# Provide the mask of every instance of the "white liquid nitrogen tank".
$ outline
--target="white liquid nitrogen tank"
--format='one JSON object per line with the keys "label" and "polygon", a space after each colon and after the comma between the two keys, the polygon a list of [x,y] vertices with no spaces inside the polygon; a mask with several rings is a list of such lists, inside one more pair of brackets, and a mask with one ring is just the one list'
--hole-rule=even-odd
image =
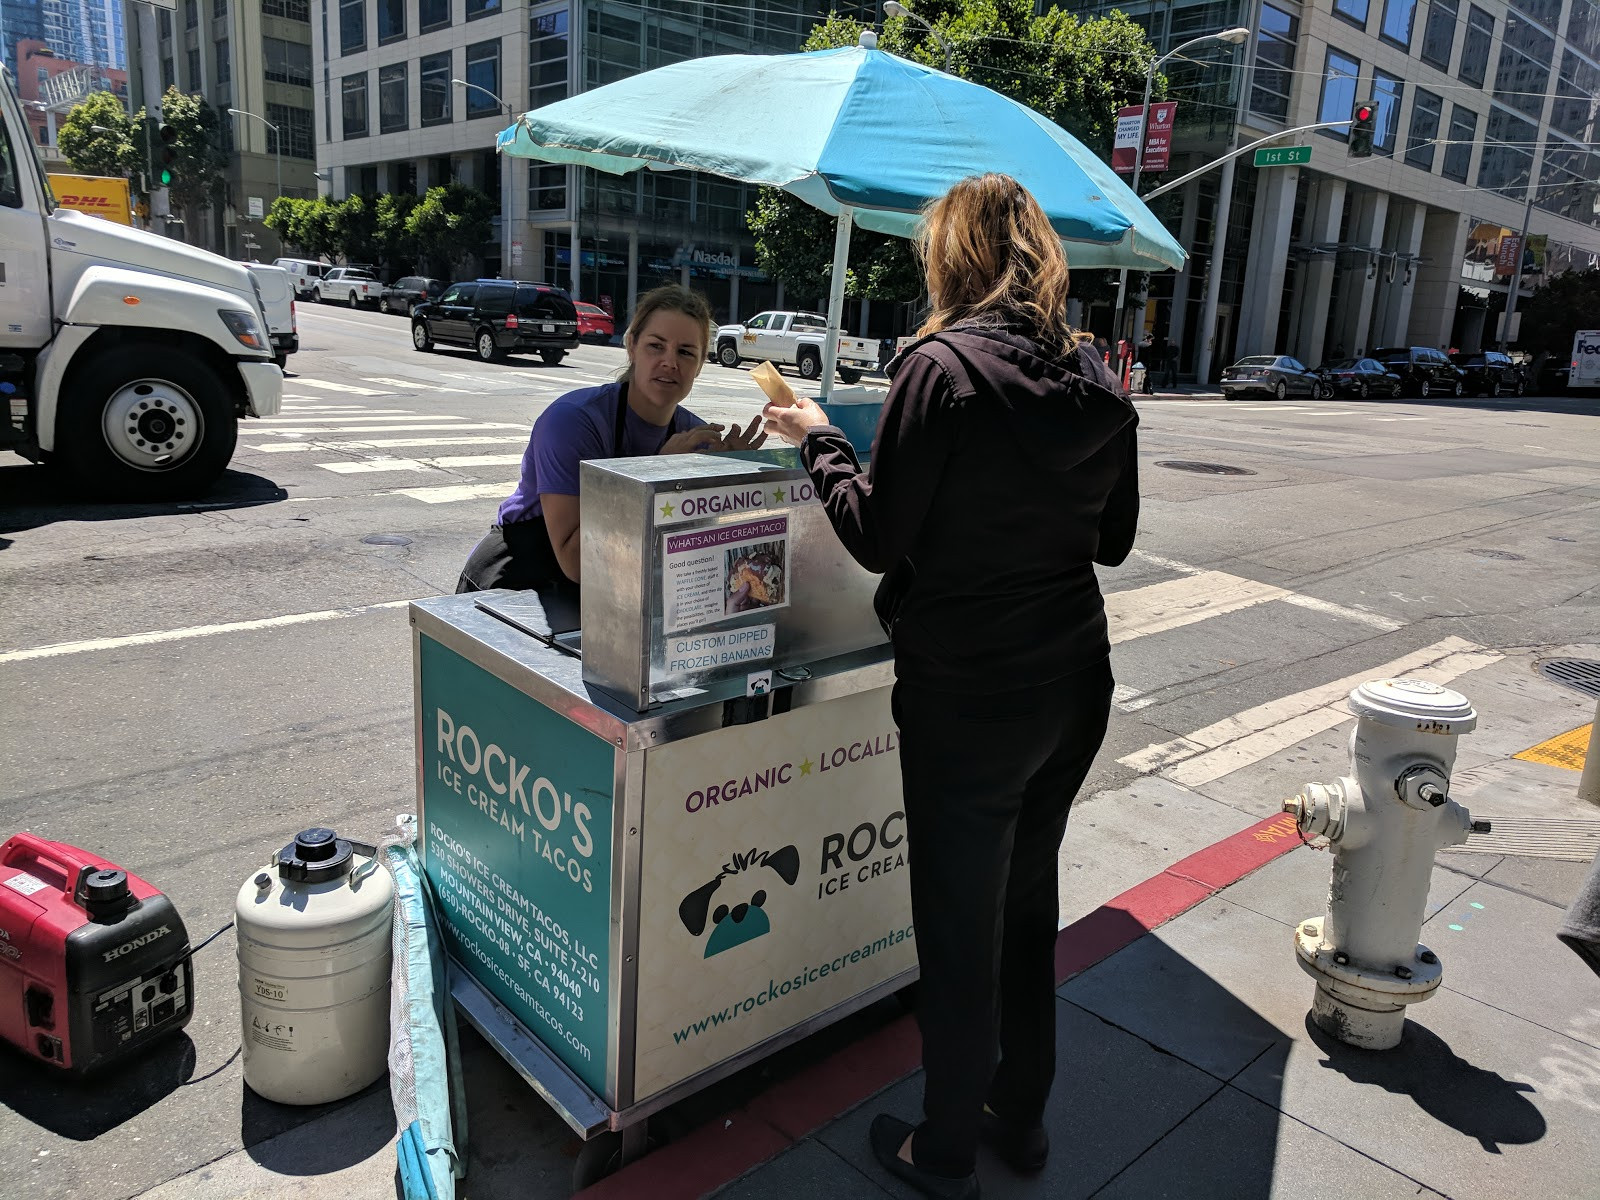
{"label": "white liquid nitrogen tank", "polygon": [[388,871],[328,828],[306,829],[240,888],[236,903],[244,1076],[247,1084],[261,1097],[280,1103],[304,1105],[327,1103],[353,1094],[380,1078],[387,1068],[392,940],[393,881]]}

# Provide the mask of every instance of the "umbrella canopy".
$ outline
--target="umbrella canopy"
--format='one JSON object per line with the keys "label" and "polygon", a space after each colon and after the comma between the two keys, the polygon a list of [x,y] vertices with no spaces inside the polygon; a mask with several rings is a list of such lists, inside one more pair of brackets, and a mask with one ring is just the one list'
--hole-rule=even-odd
{"label": "umbrella canopy", "polygon": [[497,138],[500,150],[550,162],[571,163],[621,175],[644,168],[695,170],[784,189],[827,214],[848,208],[856,225],[901,237],[913,236],[922,206],[967,176],[995,170],[1014,177],[1036,196],[1065,244],[1071,266],[1159,270],[1183,266],[1184,251],[1114,171],[1065,130],[996,91],[879,50],[853,46],[798,54],[728,54],[660,67],[526,113]]}

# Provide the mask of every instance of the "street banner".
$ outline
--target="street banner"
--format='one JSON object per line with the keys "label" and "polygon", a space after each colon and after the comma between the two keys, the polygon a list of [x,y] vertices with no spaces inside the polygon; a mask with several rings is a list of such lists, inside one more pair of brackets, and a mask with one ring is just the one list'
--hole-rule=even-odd
{"label": "street banner", "polygon": [[1520,247],[1520,235],[1506,233],[1501,235],[1495,266],[1495,274],[1509,276],[1515,274],[1518,266]]}
{"label": "street banner", "polygon": [[1146,127],[1146,133],[1143,170],[1147,172],[1164,172],[1169,166],[1171,138],[1175,120],[1176,103],[1170,102],[1159,102],[1151,106],[1151,115]]}
{"label": "street banner", "polygon": [[[1146,172],[1166,171],[1170,164],[1170,142],[1175,121],[1176,103],[1163,101],[1152,105],[1150,119],[1146,125],[1144,154],[1142,170]],[[1123,174],[1132,174],[1135,170],[1140,121],[1143,106],[1134,105],[1118,109],[1112,158],[1114,171]]]}
{"label": "street banner", "polygon": [[1142,106],[1129,106],[1118,110],[1117,114],[1111,165],[1117,173],[1130,174],[1136,169],[1136,151]]}

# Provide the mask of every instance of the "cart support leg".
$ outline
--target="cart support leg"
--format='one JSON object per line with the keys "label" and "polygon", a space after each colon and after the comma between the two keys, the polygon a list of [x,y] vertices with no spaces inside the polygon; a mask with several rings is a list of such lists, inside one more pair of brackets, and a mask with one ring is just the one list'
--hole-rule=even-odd
{"label": "cart support leg", "polygon": [[648,1119],[641,1119],[633,1124],[626,1126],[620,1131],[622,1139],[621,1154],[621,1162],[624,1166],[644,1156],[647,1150],[647,1133]]}
{"label": "cart support leg", "polygon": [[820,398],[825,404],[831,396],[837,361],[838,342],[842,334],[844,295],[854,210],[844,205],[837,218],[835,247],[828,299],[828,328],[826,333],[822,358],[822,372]]}

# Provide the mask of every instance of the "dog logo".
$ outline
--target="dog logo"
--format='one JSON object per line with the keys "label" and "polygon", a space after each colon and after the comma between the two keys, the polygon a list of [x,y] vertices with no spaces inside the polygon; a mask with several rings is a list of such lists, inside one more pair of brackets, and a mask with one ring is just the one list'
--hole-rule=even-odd
{"label": "dog logo", "polygon": [[[798,851],[793,844],[771,852],[756,850],[735,854],[714,879],[684,897],[679,906],[679,917],[690,934],[697,938],[704,932],[709,914],[713,930],[706,942],[703,958],[707,958],[765,935],[772,927],[764,908],[768,893],[759,886],[752,892],[744,890],[764,878],[758,868],[768,868],[788,886],[797,881],[800,866]],[[738,900],[735,904],[718,903],[713,911],[710,906],[726,882],[728,888],[720,893],[723,900]]]}

